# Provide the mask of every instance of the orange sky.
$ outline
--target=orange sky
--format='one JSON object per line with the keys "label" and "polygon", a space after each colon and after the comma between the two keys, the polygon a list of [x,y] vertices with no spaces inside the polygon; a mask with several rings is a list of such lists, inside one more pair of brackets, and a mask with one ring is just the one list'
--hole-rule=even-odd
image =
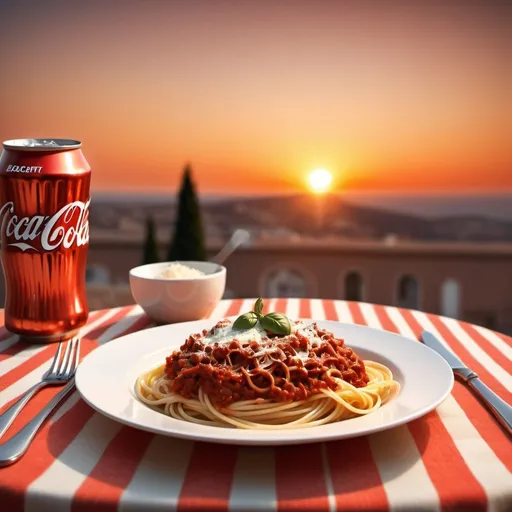
{"label": "orange sky", "polygon": [[336,187],[344,189],[456,191],[512,190],[512,96],[512,72],[510,67],[512,10],[499,1],[380,2],[376,1],[170,1],[146,0],[115,2],[30,1],[2,7],[0,41],[2,72],[0,103],[0,139],[49,136],[79,138],[93,170],[94,190],[174,190],[184,162],[191,161],[200,191],[212,193],[286,191],[302,188],[306,171],[325,166],[337,175]]}

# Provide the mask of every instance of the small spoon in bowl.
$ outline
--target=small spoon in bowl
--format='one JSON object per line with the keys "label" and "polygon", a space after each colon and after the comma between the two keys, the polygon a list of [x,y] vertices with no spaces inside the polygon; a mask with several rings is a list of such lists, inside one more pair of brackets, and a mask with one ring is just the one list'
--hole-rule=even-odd
{"label": "small spoon in bowl", "polygon": [[222,264],[240,245],[246,243],[250,238],[250,234],[247,230],[241,229],[237,229],[232,235],[228,241],[225,245],[217,254],[212,260],[214,262],[218,264]]}

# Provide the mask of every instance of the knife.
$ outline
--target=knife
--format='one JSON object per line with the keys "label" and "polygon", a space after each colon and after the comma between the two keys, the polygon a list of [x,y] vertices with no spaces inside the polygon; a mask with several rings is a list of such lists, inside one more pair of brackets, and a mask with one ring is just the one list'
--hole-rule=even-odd
{"label": "knife", "polygon": [[0,445],[0,468],[8,466],[19,460],[25,453],[29,447],[33,438],[47,418],[57,407],[62,400],[75,386],[74,377],[72,377],[65,387],[25,426],[15,435],[7,441]]}
{"label": "knife", "polygon": [[434,350],[446,360],[452,369],[455,375],[462,379],[482,400],[506,430],[508,434],[512,436],[512,407],[503,400],[481,381],[477,374],[469,368],[450,350],[434,335],[428,331],[424,331],[421,336],[421,339],[425,345]]}

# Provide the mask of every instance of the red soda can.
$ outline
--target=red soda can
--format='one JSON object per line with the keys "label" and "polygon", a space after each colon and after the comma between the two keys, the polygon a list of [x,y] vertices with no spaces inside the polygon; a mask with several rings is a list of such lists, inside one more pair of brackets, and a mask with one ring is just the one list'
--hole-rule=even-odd
{"label": "red soda can", "polygon": [[64,340],[73,336],[86,322],[89,314],[87,301],[85,277],[89,242],[89,215],[91,170],[81,150],[81,142],[67,139],[17,139],[4,142],[0,163],[0,226],[1,242],[0,255],[6,284],[5,323],[7,330],[36,342],[48,342]]}

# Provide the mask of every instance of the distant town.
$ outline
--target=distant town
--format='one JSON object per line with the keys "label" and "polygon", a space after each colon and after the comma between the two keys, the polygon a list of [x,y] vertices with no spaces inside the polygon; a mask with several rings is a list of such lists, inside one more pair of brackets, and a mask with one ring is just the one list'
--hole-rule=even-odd
{"label": "distant town", "polygon": [[[381,204],[380,208],[350,202],[341,195],[298,195],[263,197],[199,198],[206,250],[205,258],[211,259],[238,227],[249,231],[251,239],[228,258],[225,298],[284,297],[304,297],[361,301],[421,310],[464,320],[506,333],[512,333],[512,221],[487,214],[482,207],[479,214],[453,212],[442,215],[420,215],[405,211],[397,212]],[[117,196],[93,198],[90,214],[91,234],[86,278],[90,310],[133,304],[128,278],[130,269],[148,261],[147,254],[154,260],[169,261],[178,204],[175,195],[164,197]],[[0,277],[0,301],[5,300],[5,286]],[[149,252],[147,240],[153,240]]]}
{"label": "distant town", "polygon": [[[345,199],[339,195],[313,196],[315,195],[293,195],[264,197],[200,198],[201,209],[207,242],[214,245],[228,238],[234,229],[242,227],[250,231],[252,240],[287,239],[298,241],[302,238],[325,238],[343,240],[377,240],[389,242],[400,240],[482,242],[512,242],[512,214],[508,220],[506,214],[508,208],[512,209],[512,198],[489,198],[483,208],[483,199],[479,204],[481,213],[469,213],[470,208],[466,208],[466,213],[458,213],[461,208],[448,215],[446,205],[448,199],[439,198],[439,214],[435,216],[435,203],[432,199],[424,209],[425,215],[408,213],[392,211],[393,204],[376,207],[368,207],[369,200],[361,201],[363,205]],[[176,212],[174,196],[169,193],[169,197],[136,195],[102,196],[93,197],[90,216],[91,230],[91,239],[108,233],[121,239],[141,240],[144,235],[145,223],[149,217],[155,221],[159,240],[171,237]],[[496,213],[505,212],[502,216],[488,214],[494,208]]]}

